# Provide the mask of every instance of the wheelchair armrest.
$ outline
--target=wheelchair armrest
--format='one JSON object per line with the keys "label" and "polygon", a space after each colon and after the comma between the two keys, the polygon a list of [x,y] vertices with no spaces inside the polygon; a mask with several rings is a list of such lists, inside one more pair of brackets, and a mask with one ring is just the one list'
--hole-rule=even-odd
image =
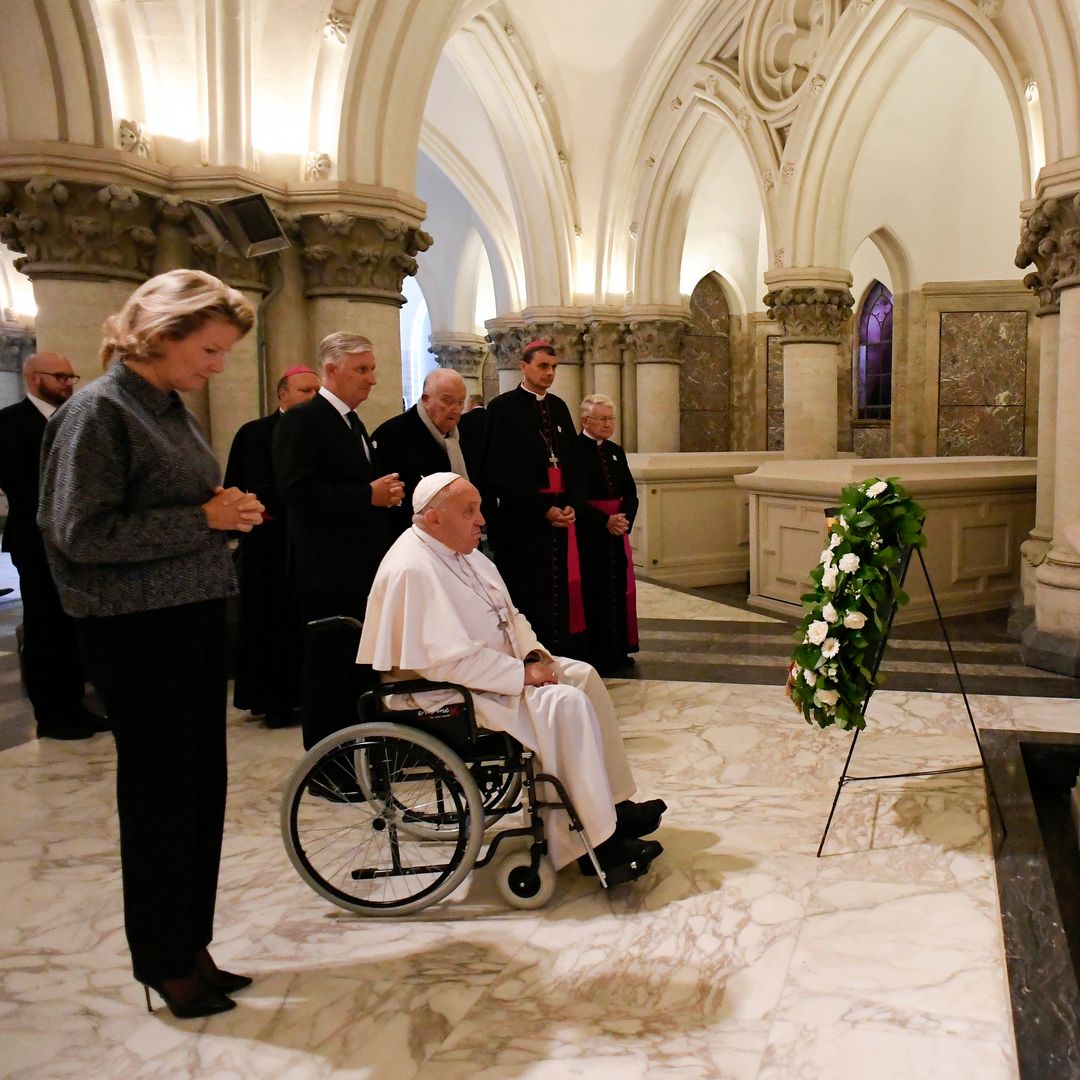
{"label": "wheelchair armrest", "polygon": [[461,695],[466,717],[470,742],[475,740],[478,734],[471,691],[465,686],[448,682],[416,679],[389,683],[381,683],[364,691],[360,696],[361,709],[365,702],[394,695],[421,693],[445,689],[455,691]]}
{"label": "wheelchair armrest", "polygon": [[363,623],[353,617],[345,615],[338,615],[311,620],[306,623],[307,628],[318,631],[335,627],[350,626],[358,632],[363,630]]}

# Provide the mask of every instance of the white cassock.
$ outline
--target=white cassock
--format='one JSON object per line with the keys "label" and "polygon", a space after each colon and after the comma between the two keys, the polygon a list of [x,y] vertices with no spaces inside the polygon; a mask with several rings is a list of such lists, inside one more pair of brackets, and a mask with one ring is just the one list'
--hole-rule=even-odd
{"label": "white cassock", "polygon": [[[539,769],[561,779],[593,845],[611,836],[615,825],[614,804],[632,796],[635,786],[611,700],[599,676],[589,664],[550,655],[540,644],[526,618],[515,609],[496,566],[477,550],[464,557],[414,526],[399,537],[381,563],[370,592],[357,662],[369,664],[391,681],[418,677],[457,683],[472,689],[478,726],[508,733],[537,755]],[[564,811],[546,811],[544,817],[550,857],[557,870],[585,852]],[[538,651],[558,672],[559,684],[538,687],[525,687],[523,658]],[[390,699],[390,707],[434,710],[455,697],[451,690]]]}

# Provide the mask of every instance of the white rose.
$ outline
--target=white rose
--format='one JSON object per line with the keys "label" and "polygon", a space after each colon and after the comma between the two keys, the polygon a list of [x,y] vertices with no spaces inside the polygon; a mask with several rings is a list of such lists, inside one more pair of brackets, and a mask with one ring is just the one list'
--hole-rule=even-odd
{"label": "white rose", "polygon": [[838,618],[838,614],[834,606],[830,603],[826,603],[822,609],[822,617],[827,623],[832,624],[836,622]]}
{"label": "white rose", "polygon": [[867,621],[865,614],[857,611],[850,611],[845,616],[843,620],[843,624],[845,628],[856,630],[862,629],[865,625]]}
{"label": "white rose", "polygon": [[814,671],[810,669],[802,669],[802,676],[805,683],[809,686],[813,686],[816,681],[816,675]]}
{"label": "white rose", "polygon": [[885,492],[888,486],[886,482],[882,481],[878,481],[866,490],[867,497],[874,498]]}
{"label": "white rose", "polygon": [[829,628],[827,623],[823,621],[813,621],[808,628],[806,638],[807,642],[815,645],[819,645],[827,638]]}
{"label": "white rose", "polygon": [[831,548],[822,551],[820,560],[820,564],[827,567],[831,567],[834,556]]}
{"label": "white rose", "polygon": [[831,535],[829,542],[829,549],[832,550],[839,546],[843,541],[842,537],[838,532]]}
{"label": "white rose", "polygon": [[828,659],[833,657],[838,653],[840,645],[838,640],[833,637],[826,638],[821,647],[822,656]]}
{"label": "white rose", "polygon": [[834,590],[837,582],[838,572],[834,566],[827,566],[823,573],[821,584],[824,589],[828,591]]}
{"label": "white rose", "polygon": [[817,690],[814,696],[815,703],[821,706],[833,707],[837,704],[839,696],[838,692],[834,690]]}
{"label": "white rose", "polygon": [[853,553],[848,553],[841,557],[839,561],[839,570],[845,573],[854,573],[860,568],[860,560],[858,556]]}

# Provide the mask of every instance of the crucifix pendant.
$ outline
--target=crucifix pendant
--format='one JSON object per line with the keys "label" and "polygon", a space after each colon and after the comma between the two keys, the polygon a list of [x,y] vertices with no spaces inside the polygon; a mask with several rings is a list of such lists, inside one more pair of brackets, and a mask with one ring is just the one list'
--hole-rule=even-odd
{"label": "crucifix pendant", "polygon": [[559,464],[559,460],[557,456],[553,450],[549,453],[549,461],[552,468],[557,468]]}

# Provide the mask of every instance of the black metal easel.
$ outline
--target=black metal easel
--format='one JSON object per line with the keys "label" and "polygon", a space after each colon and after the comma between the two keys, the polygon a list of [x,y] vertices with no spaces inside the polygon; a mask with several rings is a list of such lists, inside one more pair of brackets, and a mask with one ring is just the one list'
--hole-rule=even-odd
{"label": "black metal easel", "polygon": [[[934,606],[940,630],[948,651],[964,703],[972,733],[979,751],[980,763],[975,765],[888,774],[857,776],[849,775],[848,771],[861,729],[855,729],[849,750],[817,852],[817,858],[821,856],[842,790],[848,783],[865,780],[896,779],[949,774],[983,769],[987,788],[996,808],[1002,831],[1005,827],[1000,807],[987,765],[985,755],[944,619],[921,549],[915,545],[908,545],[903,554],[900,584],[901,589],[907,577],[913,554],[917,554]],[[861,713],[864,717],[876,683],[876,679],[891,633],[892,625],[899,606],[894,598],[886,630],[881,641],[872,671],[873,677],[862,706]]]}

